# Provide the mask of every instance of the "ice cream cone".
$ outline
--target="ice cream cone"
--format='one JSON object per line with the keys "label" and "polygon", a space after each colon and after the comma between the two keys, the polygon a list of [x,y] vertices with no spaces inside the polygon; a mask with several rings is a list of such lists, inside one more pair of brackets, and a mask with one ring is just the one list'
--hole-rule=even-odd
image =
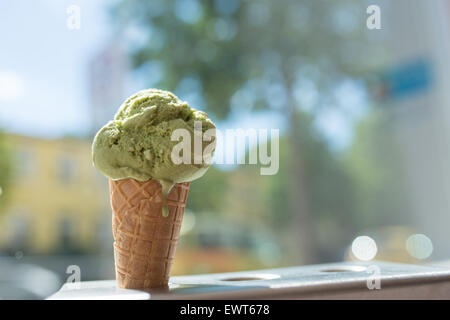
{"label": "ice cream cone", "polygon": [[117,284],[119,288],[141,289],[167,286],[170,272],[179,235],[190,183],[179,183],[174,186],[167,197],[168,216],[164,217],[162,213],[163,201],[160,182],[153,180],[142,182],[132,179],[110,180],[110,187],[111,205],[113,212],[113,220],[114,254]]}

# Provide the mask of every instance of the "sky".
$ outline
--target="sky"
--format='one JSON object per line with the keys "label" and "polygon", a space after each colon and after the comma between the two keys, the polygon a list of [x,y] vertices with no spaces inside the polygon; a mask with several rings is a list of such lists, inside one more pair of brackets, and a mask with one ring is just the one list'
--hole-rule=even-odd
{"label": "sky", "polygon": [[[57,137],[67,135],[87,135],[91,127],[91,104],[89,96],[89,82],[88,73],[89,60],[106,46],[112,35],[107,8],[113,2],[104,0],[62,0],[58,1],[46,0],[35,1],[18,0],[0,2],[0,127],[10,132],[42,137]],[[337,112],[331,108],[316,119],[315,126],[336,149],[344,148],[350,144],[352,137],[351,122],[361,114],[364,98],[357,86],[351,83],[343,86],[340,94],[343,105],[347,105],[347,113]],[[261,113],[239,112],[239,117],[232,114],[229,121],[218,124],[218,128],[280,128],[284,127],[283,118],[275,112]],[[67,12],[71,5],[77,5],[80,9],[80,29],[71,30],[67,25],[72,13]],[[131,84],[126,85],[126,95],[141,89],[138,80],[127,79]],[[179,97],[190,102],[189,97]]]}
{"label": "sky", "polygon": [[[49,137],[67,134],[77,134],[86,132],[89,127],[89,107],[87,73],[87,64],[90,58],[109,38],[105,1],[80,0],[76,1],[56,1],[46,0],[34,1],[18,0],[18,1],[0,1],[0,39],[1,43],[0,58],[0,126],[9,131],[25,134]],[[66,11],[71,4],[79,5],[81,12],[80,29],[71,30],[66,26],[69,15]]]}

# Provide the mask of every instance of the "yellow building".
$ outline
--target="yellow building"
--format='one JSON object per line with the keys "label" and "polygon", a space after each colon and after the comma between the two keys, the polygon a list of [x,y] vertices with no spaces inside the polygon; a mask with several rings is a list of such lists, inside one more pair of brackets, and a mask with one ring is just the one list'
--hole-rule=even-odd
{"label": "yellow building", "polygon": [[107,180],[92,167],[90,141],[72,138],[52,139],[43,139],[14,135],[6,135],[13,152],[14,165],[15,169],[10,183],[3,187],[6,198],[6,205],[1,208],[0,217],[0,250],[23,250],[33,253],[50,253],[74,250],[85,252],[93,251],[101,246],[101,237],[111,230]]}

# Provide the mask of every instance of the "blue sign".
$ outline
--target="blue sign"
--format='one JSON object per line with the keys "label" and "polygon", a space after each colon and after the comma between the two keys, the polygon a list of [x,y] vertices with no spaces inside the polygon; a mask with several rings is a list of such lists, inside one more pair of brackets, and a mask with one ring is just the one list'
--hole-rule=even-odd
{"label": "blue sign", "polygon": [[394,68],[382,73],[381,77],[383,89],[383,96],[387,98],[400,98],[423,91],[425,91],[431,87],[432,83],[432,75],[430,63],[424,59],[420,59]]}

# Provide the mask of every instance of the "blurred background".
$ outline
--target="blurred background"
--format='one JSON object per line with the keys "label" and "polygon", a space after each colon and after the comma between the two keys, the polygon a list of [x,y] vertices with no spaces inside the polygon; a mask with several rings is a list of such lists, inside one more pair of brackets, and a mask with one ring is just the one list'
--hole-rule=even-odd
{"label": "blurred background", "polygon": [[[44,298],[58,289],[72,273],[70,266],[79,266],[82,280],[114,279],[111,224],[107,179],[96,172],[91,163],[91,140],[99,128],[111,118],[124,99],[142,88],[155,87],[172,91],[193,107],[207,112],[220,129],[235,128],[280,129],[280,171],[274,176],[262,176],[256,165],[214,165],[203,178],[192,183],[172,275],[234,271],[352,260],[380,260],[413,263],[440,263],[450,258],[450,172],[448,164],[450,160],[450,3],[444,0],[353,1],[349,0],[232,0],[28,1],[1,1],[0,6],[0,298]],[[366,8],[373,3],[380,7],[381,29],[368,29]]]}

